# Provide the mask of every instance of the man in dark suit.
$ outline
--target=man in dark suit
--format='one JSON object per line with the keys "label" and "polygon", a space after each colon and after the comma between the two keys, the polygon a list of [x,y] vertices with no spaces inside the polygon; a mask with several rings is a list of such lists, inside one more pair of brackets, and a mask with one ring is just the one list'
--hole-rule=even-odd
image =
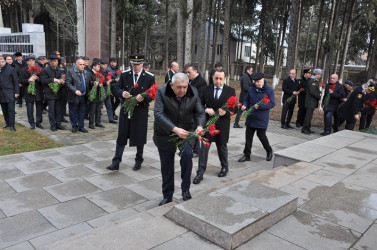
{"label": "man in dark suit", "polygon": [[289,75],[290,76],[285,79],[284,79],[282,87],[283,93],[283,106],[281,116],[281,128],[285,129],[292,128],[294,127],[289,124],[293,115],[294,108],[296,103],[296,98],[292,101],[290,103],[286,103],[286,100],[292,96],[292,95],[296,96],[299,94],[298,89],[299,88],[298,81],[295,77],[296,77],[296,70],[292,69],[292,71],[291,69]]}
{"label": "man in dark suit", "polygon": [[[22,68],[27,67],[26,63],[23,60],[22,53],[20,52],[16,52],[14,55],[14,64],[17,75],[18,78],[19,76],[19,74]],[[19,83],[18,82],[20,90],[19,95],[17,99],[17,104],[19,104],[19,107],[22,107],[22,102],[24,91],[22,85]]]}
{"label": "man in dark suit", "polygon": [[19,89],[17,73],[13,67],[6,65],[6,61],[5,61],[4,57],[0,57],[0,102],[2,110],[4,117],[5,123],[2,128],[10,127],[11,131],[16,131],[15,126],[15,101],[19,94]]}
{"label": "man in dark suit", "polygon": [[[41,129],[43,129],[42,120],[42,115],[44,95],[43,90],[42,84],[40,81],[39,75],[32,74],[28,71],[30,67],[35,67],[35,58],[32,56],[30,56],[25,59],[28,67],[22,68],[19,74],[19,83],[21,83],[23,87],[24,95],[27,111],[28,121],[30,125],[30,129],[35,129],[36,126]],[[31,82],[35,82],[35,94],[29,93],[28,89]],[[34,104],[36,111],[36,119],[34,119]]]}
{"label": "man in dark suit", "polygon": [[72,132],[75,133],[78,131],[85,133],[89,133],[84,127],[84,120],[86,109],[86,96],[88,92],[90,81],[89,72],[85,70],[85,60],[81,57],[76,60],[75,68],[74,66],[68,71],[65,82],[68,90],[67,96],[67,100],[69,104],[69,114],[70,120],[72,127]]}
{"label": "man in dark suit", "polygon": [[[58,129],[63,130],[67,129],[61,124],[63,116],[63,103],[62,90],[64,86],[65,82],[62,78],[63,72],[58,66],[58,57],[55,55],[51,55],[49,58],[50,61],[49,66],[44,68],[41,74],[41,81],[43,85],[46,100],[48,104],[48,112],[50,127],[52,131],[56,131]],[[52,90],[49,84],[56,82],[59,84],[59,91],[55,94]]]}
{"label": "man in dark suit", "polygon": [[143,69],[144,55],[136,53],[130,56],[130,61],[132,69],[122,73],[119,82],[114,87],[114,95],[119,98],[129,98],[135,95],[138,102],[131,117],[129,117],[129,113],[125,114],[123,109],[121,109],[119,119],[118,136],[116,144],[116,148],[115,155],[112,160],[112,164],[106,168],[109,170],[119,170],[119,164],[122,160],[123,151],[129,139],[129,146],[137,146],[137,151],[133,170],[135,171],[139,170],[143,161],[143,150],[147,140],[148,113],[149,107],[149,103],[153,100],[148,96],[143,98],[141,94],[150,88],[155,82],[155,78]]}
{"label": "man in dark suit", "polygon": [[[173,76],[172,82],[164,85],[157,90],[156,98],[154,108],[155,119],[153,140],[158,149],[161,163],[162,183],[163,200],[158,205],[163,205],[172,201],[174,190],[174,160],[176,148],[175,142],[171,140],[171,135],[174,133],[183,139],[187,138],[190,131],[196,130],[196,132],[201,132],[205,122],[205,114],[196,88],[193,87],[188,84],[188,77],[182,73],[178,73]],[[192,148],[189,143],[181,153],[181,161],[180,159],[182,184],[181,185],[183,200],[191,199],[191,195],[189,191],[190,187],[190,178],[192,170]]]}
{"label": "man in dark suit", "polygon": [[[201,97],[201,101],[205,109],[205,112],[208,120],[218,112],[220,116],[219,120],[216,123],[216,129],[220,130],[220,134],[213,136],[206,136],[209,140],[210,144],[213,140],[216,144],[218,155],[221,165],[221,170],[218,174],[218,177],[225,177],[228,172],[228,152],[227,143],[229,139],[230,123],[230,112],[222,109],[221,108],[231,96],[236,96],[235,90],[228,86],[224,85],[226,78],[225,71],[222,69],[218,69],[213,76],[214,85],[205,86]],[[199,157],[197,174],[193,181],[194,184],[199,184],[203,180],[203,176],[206,170],[210,146],[205,146],[202,144]]]}
{"label": "man in dark suit", "polygon": [[179,66],[178,62],[175,61],[171,63],[171,67],[170,68],[167,72],[165,76],[165,83],[170,82],[174,74],[179,72]]}
{"label": "man in dark suit", "polygon": [[[253,68],[250,66],[246,66],[245,71],[245,72],[242,76],[240,82],[241,91],[239,97],[239,103],[242,104],[248,92],[248,90],[252,83],[251,75],[253,74]],[[241,128],[243,127],[239,125],[239,121],[242,113],[241,107],[238,107],[237,114],[235,119],[234,128]]]}
{"label": "man in dark suit", "polygon": [[[200,97],[202,94],[203,89],[207,86],[207,84],[203,77],[199,74],[195,65],[191,64],[187,64],[186,66],[185,64],[186,73],[189,79],[189,85],[194,87],[197,88]],[[195,158],[199,156],[200,149],[200,145],[199,140],[196,139],[193,146],[193,157]]]}
{"label": "man in dark suit", "polygon": [[306,115],[306,111],[305,104],[306,94],[309,80],[310,80],[312,70],[310,69],[306,69],[303,71],[303,75],[300,81],[299,82],[299,89],[304,89],[304,91],[301,91],[298,96],[298,108],[296,123],[296,127],[300,127],[303,126]]}

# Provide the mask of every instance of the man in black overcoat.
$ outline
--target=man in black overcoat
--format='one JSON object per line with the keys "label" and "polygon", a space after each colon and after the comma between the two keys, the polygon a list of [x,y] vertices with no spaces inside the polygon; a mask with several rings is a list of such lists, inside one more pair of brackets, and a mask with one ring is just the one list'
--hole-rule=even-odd
{"label": "man in black overcoat", "polygon": [[16,131],[15,126],[15,101],[19,94],[20,89],[19,89],[17,73],[13,67],[6,65],[6,61],[5,61],[4,57],[0,57],[0,102],[2,110],[4,117],[5,123],[2,128],[10,127],[11,131]]}
{"label": "man in black overcoat", "polygon": [[[30,129],[35,129],[36,126],[41,129],[43,129],[42,120],[42,115],[44,95],[43,90],[42,84],[40,81],[39,75],[32,74],[28,71],[30,67],[35,67],[35,58],[32,56],[30,56],[25,59],[28,66],[21,69],[19,73],[19,81],[22,85],[24,93],[24,96],[26,104],[28,121],[30,125]],[[34,96],[34,94],[28,92],[28,89],[31,82],[35,82],[35,88],[36,92]],[[36,116],[34,120],[34,106],[35,104]]]}
{"label": "man in black overcoat", "polygon": [[296,96],[299,94],[298,90],[299,90],[298,80],[294,77],[296,77],[296,71],[295,69],[291,69],[288,77],[283,80],[282,88],[283,92],[283,106],[281,116],[281,128],[285,129],[292,128],[293,128],[290,124],[291,119],[293,115],[294,109],[296,102],[296,97],[289,103],[286,103],[287,99],[291,97],[292,95]]}
{"label": "man in black overcoat", "polygon": [[[227,144],[229,139],[230,123],[230,112],[222,109],[221,108],[231,96],[236,96],[235,90],[228,86],[224,85],[226,78],[225,71],[222,69],[218,69],[213,76],[214,85],[209,85],[203,89],[203,93],[201,97],[201,101],[204,107],[206,115],[208,120],[218,112],[220,116],[219,120],[215,123],[216,129],[220,131],[220,133],[214,136],[206,136],[209,140],[210,144],[213,140],[216,144],[218,155],[221,165],[221,169],[217,177],[224,177],[228,172],[228,151]],[[202,141],[200,153],[199,155],[198,168],[197,174],[193,181],[194,184],[199,184],[206,170],[210,145],[205,147]]]}
{"label": "man in black overcoat", "polygon": [[[106,168],[109,170],[118,170],[127,141],[129,141],[129,146],[136,146],[137,150],[135,161],[135,165],[133,166],[133,170],[136,171],[140,169],[143,161],[143,150],[147,140],[148,113],[149,109],[149,103],[153,100],[148,96],[144,98],[140,95],[150,88],[155,82],[154,76],[143,69],[144,55],[136,53],[130,56],[130,62],[132,66],[132,69],[122,73],[119,82],[115,84],[113,94],[117,97],[122,99],[122,104],[125,99],[135,96],[138,103],[133,112],[131,118],[128,113],[124,114],[124,109],[121,109],[119,118],[118,137],[116,143],[116,148],[115,155],[112,160],[112,164]],[[134,87],[136,83],[139,87]]]}
{"label": "man in black overcoat", "polygon": [[304,90],[300,92],[298,96],[298,107],[296,123],[296,127],[301,127],[303,126],[306,115],[306,111],[305,102],[308,83],[310,79],[312,71],[311,69],[306,69],[303,71],[303,75],[302,77],[299,81],[299,89],[303,89]]}
{"label": "man in black overcoat", "polygon": [[[248,90],[252,83],[252,79],[251,76],[253,73],[253,69],[250,65],[245,68],[245,72],[242,76],[240,82],[241,91],[239,97],[239,102],[242,106],[242,104],[248,92]],[[241,107],[238,107],[238,109],[237,113],[233,127],[236,128],[241,128],[243,127],[239,125],[239,121],[242,113]]]}

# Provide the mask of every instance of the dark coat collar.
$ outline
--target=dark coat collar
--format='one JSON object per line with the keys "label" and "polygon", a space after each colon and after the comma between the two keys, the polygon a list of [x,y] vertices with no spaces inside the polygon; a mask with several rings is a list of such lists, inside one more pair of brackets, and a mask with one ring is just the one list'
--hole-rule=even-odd
{"label": "dark coat collar", "polygon": [[[171,97],[175,97],[176,95],[172,89],[170,83],[166,83],[166,88],[165,95]],[[186,97],[189,98],[193,96],[194,94],[194,93],[191,86],[189,85],[188,84],[188,89],[186,95],[182,98]]]}

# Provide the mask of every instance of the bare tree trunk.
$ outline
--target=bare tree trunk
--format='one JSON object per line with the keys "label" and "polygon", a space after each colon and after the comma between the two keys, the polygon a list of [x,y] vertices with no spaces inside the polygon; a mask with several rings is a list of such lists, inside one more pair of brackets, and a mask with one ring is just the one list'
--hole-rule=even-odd
{"label": "bare tree trunk", "polygon": [[183,58],[184,44],[183,45],[184,34],[183,27],[184,27],[183,23],[182,9],[182,5],[180,1],[176,1],[175,3],[177,11],[177,60],[178,64],[182,66],[181,68],[183,68],[183,62],[184,62]]}
{"label": "bare tree trunk", "polygon": [[122,62],[123,70],[125,66],[125,38],[126,40],[125,34],[126,24],[125,19],[126,21],[126,16],[123,16],[122,29],[122,48],[121,52]]}
{"label": "bare tree trunk", "polygon": [[85,30],[84,11],[84,1],[82,0],[76,0],[76,4],[77,20],[77,30],[78,50],[78,54],[81,55],[85,55]]}
{"label": "bare tree trunk", "polygon": [[288,40],[288,44],[287,59],[285,73],[287,75],[289,75],[289,71],[295,67],[296,57],[296,44],[298,32],[299,24],[299,20],[301,5],[301,0],[292,0],[292,5],[290,15],[290,24]]}
{"label": "bare tree trunk", "polygon": [[209,0],[209,15],[207,31],[207,36],[206,53],[205,65],[205,69],[206,71],[209,67],[208,68],[209,63],[210,53],[210,43],[211,39],[210,35],[211,31],[211,27],[215,28],[214,27],[212,24],[212,13],[215,11],[212,8],[214,0]]}
{"label": "bare tree trunk", "polygon": [[231,0],[225,0],[225,4],[224,23],[223,42],[221,57],[221,61],[225,70],[230,73],[229,68],[228,60],[229,54],[229,49],[230,29],[230,8]]}
{"label": "bare tree trunk", "polygon": [[326,0],[322,0],[320,5],[320,9],[318,17],[318,21],[317,36],[315,50],[315,56],[313,65],[315,69],[316,67],[317,69],[319,57],[320,46],[321,34],[320,29],[321,31],[322,16],[324,5],[324,1]]}
{"label": "bare tree trunk", "polygon": [[[198,58],[199,66],[198,64],[199,70],[199,71],[203,76],[205,72],[205,68],[203,63],[204,59],[205,41],[206,22],[207,10],[207,0],[202,0],[201,3],[202,4],[201,9],[201,16],[200,37],[200,41],[198,54]],[[208,34],[208,38],[209,40],[209,36]]]}
{"label": "bare tree trunk", "polygon": [[275,61],[276,62],[274,66],[274,75],[275,75],[277,79],[277,83],[280,81],[281,73],[282,56],[283,54],[286,31],[289,16],[290,2],[291,1],[286,1],[286,6],[284,16],[282,16],[282,21],[280,22],[279,37],[279,38],[277,42],[277,51]]}
{"label": "bare tree trunk", "polygon": [[111,23],[110,42],[110,55],[111,57],[115,57],[116,55],[116,12],[117,14],[116,7],[117,1],[115,0],[111,0]]}
{"label": "bare tree trunk", "polygon": [[[331,38],[332,31],[334,18],[335,12],[335,8],[336,0],[332,0],[331,9],[331,13],[329,17],[328,27],[326,36],[326,40],[329,45],[332,41],[330,40]],[[326,76],[329,74],[325,70],[329,71],[329,68],[327,68],[327,62],[329,51],[325,51],[323,55],[323,61],[322,63],[324,71],[323,81],[325,84],[328,80],[328,78]]]}
{"label": "bare tree trunk", "polygon": [[191,56],[192,50],[191,52],[192,34],[193,15],[193,0],[187,0],[187,11],[188,17],[186,21],[186,30],[185,45],[185,49],[184,64],[190,63],[191,61]]}
{"label": "bare tree trunk", "polygon": [[304,67],[306,63],[306,56],[307,48],[309,39],[310,29],[311,31],[311,26],[312,14],[310,10],[309,17],[309,22],[307,30],[305,45],[304,59],[302,65],[302,72],[304,69]]}
{"label": "bare tree trunk", "polygon": [[216,62],[217,51],[218,43],[218,37],[220,29],[220,12],[221,6],[220,8],[221,0],[217,0],[217,4],[215,1],[215,9],[217,8],[216,20],[216,24],[214,28],[215,30],[213,40],[212,57],[212,68]]}
{"label": "bare tree trunk", "polygon": [[[348,13],[347,13],[349,1],[346,1],[346,4],[343,12],[343,16],[341,26],[340,32],[339,39],[337,40],[339,44],[342,44],[344,33],[344,28],[345,28],[347,23],[347,19]],[[341,46],[337,47],[336,46],[336,51],[334,63],[335,67],[334,66],[333,74],[336,74],[337,72],[337,67],[339,60],[341,48],[339,47]],[[341,78],[341,76],[338,77]]]}
{"label": "bare tree trunk", "polygon": [[168,68],[169,66],[169,31],[169,0],[166,0],[165,3],[165,37],[165,68]]}

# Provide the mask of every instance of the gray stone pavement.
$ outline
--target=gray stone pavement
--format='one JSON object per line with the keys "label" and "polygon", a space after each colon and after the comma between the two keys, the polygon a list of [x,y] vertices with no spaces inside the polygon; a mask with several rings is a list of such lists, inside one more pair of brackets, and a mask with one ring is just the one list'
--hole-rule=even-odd
{"label": "gray stone pavement", "polygon": [[[151,111],[147,143],[145,147],[145,159],[140,170],[136,172],[131,169],[134,162],[135,149],[126,147],[120,172],[111,173],[105,169],[114,155],[117,126],[103,122],[106,128],[90,130],[88,134],[79,133],[73,134],[70,130],[53,132],[48,129],[47,115],[44,115],[45,130],[36,130],[68,146],[54,149],[17,154],[0,157],[0,249],[33,249],[41,247],[67,249],[77,248],[86,249],[124,249],[126,245],[133,249],[175,249],[184,246],[183,242],[190,242],[190,250],[193,246],[199,249],[219,249],[214,244],[163,217],[170,207],[156,207],[162,198],[160,164],[158,154],[151,139],[153,116]],[[265,162],[265,152],[258,139],[255,139],[251,162],[238,163],[237,159],[242,155],[245,129],[231,129],[229,147],[230,172],[225,178],[218,178],[219,164],[215,147],[211,147],[207,171],[202,182],[191,186],[191,192],[194,198],[207,191],[237,180],[247,177],[257,183],[266,185],[299,196],[299,207],[298,211],[243,245],[238,249],[348,249],[372,249],[377,243],[375,235],[377,228],[376,182],[377,176],[376,137],[360,138],[359,133],[341,134],[330,140],[324,137],[311,144],[310,140],[319,138],[319,129],[314,129],[317,133],[311,136],[300,134],[299,129],[283,130],[276,121],[270,121],[268,136],[274,151],[298,161],[294,166],[273,168],[274,162]],[[176,156],[174,204],[181,203],[179,156]],[[25,108],[17,108],[17,121],[27,125],[22,117]],[[310,159],[299,159],[312,150],[318,156]],[[197,167],[197,159],[194,159],[194,173]],[[111,241],[117,245],[105,245]],[[321,151],[320,144],[327,150]],[[64,242],[54,244],[59,239]]]}

